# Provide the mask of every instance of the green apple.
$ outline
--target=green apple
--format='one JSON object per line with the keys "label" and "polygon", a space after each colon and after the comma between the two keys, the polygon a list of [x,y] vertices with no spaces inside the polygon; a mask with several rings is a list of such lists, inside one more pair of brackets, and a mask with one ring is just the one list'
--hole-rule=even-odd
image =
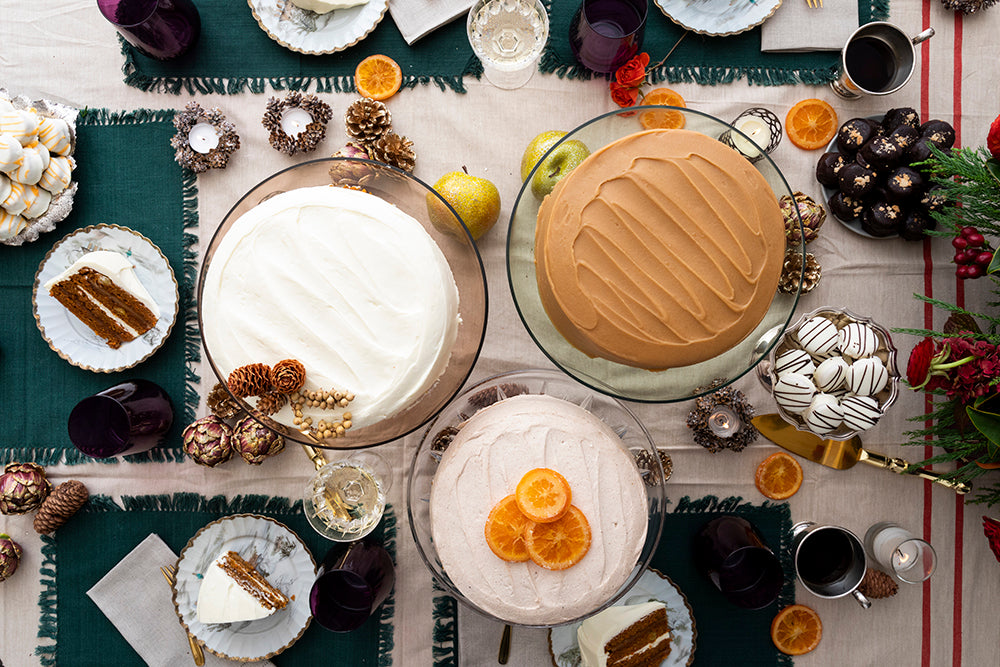
{"label": "green apple", "polygon": [[570,140],[564,142],[557,147],[542,161],[531,180],[531,188],[534,195],[540,199],[549,194],[558,182],[590,155],[588,147],[582,142],[578,140]]}
{"label": "green apple", "polygon": [[525,181],[528,177],[531,171],[545,153],[563,137],[567,134],[565,131],[551,130],[538,134],[527,146],[522,156],[520,168],[521,182]]}
{"label": "green apple", "polygon": [[[498,219],[501,205],[499,192],[495,185],[487,179],[470,175],[463,166],[463,171],[453,171],[444,175],[433,185],[433,189],[438,192],[458,214],[474,240],[478,240],[492,228]],[[431,193],[427,193],[426,198],[430,221],[441,232],[455,235],[461,234],[460,225],[450,210],[436,197]]]}

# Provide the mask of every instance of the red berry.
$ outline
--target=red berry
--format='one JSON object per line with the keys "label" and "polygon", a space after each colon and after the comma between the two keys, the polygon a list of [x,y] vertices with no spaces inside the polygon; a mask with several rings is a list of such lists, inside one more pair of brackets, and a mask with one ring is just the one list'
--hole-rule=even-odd
{"label": "red berry", "polygon": [[985,238],[980,232],[976,232],[971,234],[966,237],[968,242],[970,246],[975,247],[982,247],[985,243]]}
{"label": "red berry", "polygon": [[968,238],[969,235],[979,232],[975,227],[969,226],[961,228],[960,232],[961,236]]}
{"label": "red berry", "polygon": [[959,265],[956,269],[955,274],[957,278],[964,280],[970,278],[969,272],[972,267],[968,265]]}
{"label": "red berry", "polygon": [[975,252],[967,249],[965,250],[960,250],[955,253],[953,258],[955,263],[960,265],[964,265],[968,264],[973,260],[975,256]]}
{"label": "red berry", "polygon": [[956,250],[963,250],[968,247],[968,243],[967,239],[961,236],[956,236],[951,243]]}
{"label": "red berry", "polygon": [[983,269],[981,266],[974,264],[966,266],[969,279],[973,279],[981,277],[984,273]]}
{"label": "red berry", "polygon": [[978,265],[985,267],[989,266],[993,259],[993,253],[989,251],[985,251],[977,254],[974,261]]}

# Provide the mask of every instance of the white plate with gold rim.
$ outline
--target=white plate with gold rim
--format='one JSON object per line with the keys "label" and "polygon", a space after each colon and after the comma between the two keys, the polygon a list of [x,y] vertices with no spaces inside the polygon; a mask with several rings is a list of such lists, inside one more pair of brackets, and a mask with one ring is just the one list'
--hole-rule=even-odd
{"label": "white plate with gold rim", "polygon": [[663,14],[682,27],[700,34],[716,36],[736,35],[756,27],[772,16],[781,4],[781,0],[654,0]]}
{"label": "white plate with gold rim", "polygon": [[362,4],[321,14],[298,7],[289,0],[247,0],[253,15],[262,29],[275,41],[289,50],[305,54],[318,55],[339,52],[359,42],[374,30],[382,19],[388,7],[388,0],[368,0]]}

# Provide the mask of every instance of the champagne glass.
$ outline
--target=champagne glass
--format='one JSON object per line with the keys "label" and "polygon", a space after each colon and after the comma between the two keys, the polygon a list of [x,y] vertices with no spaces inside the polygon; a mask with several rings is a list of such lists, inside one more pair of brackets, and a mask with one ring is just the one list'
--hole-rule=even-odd
{"label": "champagne glass", "polygon": [[381,519],[385,509],[386,497],[392,482],[392,471],[382,456],[370,451],[352,452],[328,463],[323,455],[311,447],[303,445],[317,467],[317,472],[306,486],[303,502],[303,509],[309,523],[319,534],[332,541],[347,542],[361,539],[373,531]]}

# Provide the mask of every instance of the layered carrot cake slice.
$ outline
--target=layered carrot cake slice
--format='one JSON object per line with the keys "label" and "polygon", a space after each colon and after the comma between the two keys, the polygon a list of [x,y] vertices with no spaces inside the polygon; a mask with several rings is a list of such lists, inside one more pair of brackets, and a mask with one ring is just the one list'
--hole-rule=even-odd
{"label": "layered carrot cake slice", "polygon": [[586,667],[655,667],[661,665],[671,651],[671,633],[664,604],[660,602],[649,602],[641,604],[611,607],[587,619],[580,627],[577,633],[582,662]]}
{"label": "layered carrot cake slice", "polygon": [[264,618],[287,606],[289,598],[271,584],[256,568],[233,551],[227,551],[219,556],[208,568],[204,575],[199,591],[197,603],[197,617],[201,623],[230,623],[255,620]]}

